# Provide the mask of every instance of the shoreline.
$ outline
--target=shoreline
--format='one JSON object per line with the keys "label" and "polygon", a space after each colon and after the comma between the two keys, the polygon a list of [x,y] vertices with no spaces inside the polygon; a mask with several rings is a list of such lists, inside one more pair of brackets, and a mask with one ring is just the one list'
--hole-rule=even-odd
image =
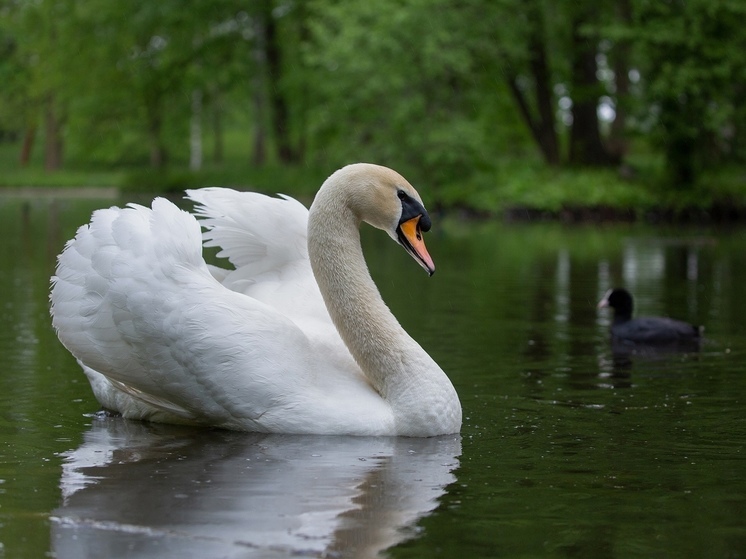
{"label": "shoreline", "polygon": [[13,198],[48,198],[71,199],[118,199],[120,195],[120,190],[116,187],[43,187],[25,186],[23,187],[4,187],[0,188],[0,198],[4,197]]}
{"label": "shoreline", "polygon": [[[607,205],[567,206],[557,210],[539,209],[520,205],[510,206],[498,211],[481,210],[461,205],[437,208],[434,213],[445,215],[456,215],[466,219],[481,220],[497,219],[514,223],[544,221],[554,221],[564,223],[619,223],[678,224],[727,224],[746,223],[746,207],[733,204],[714,204],[708,208],[691,207],[673,208],[659,207],[637,208],[619,208]],[[121,188],[108,186],[97,187],[93,186],[71,187],[22,186],[18,187],[0,187],[0,199],[9,198],[32,199],[36,198],[53,199],[90,199],[117,200],[121,199],[122,193]],[[172,193],[154,191],[147,194],[150,196],[168,196]],[[129,194],[135,199],[140,193],[132,192]]]}

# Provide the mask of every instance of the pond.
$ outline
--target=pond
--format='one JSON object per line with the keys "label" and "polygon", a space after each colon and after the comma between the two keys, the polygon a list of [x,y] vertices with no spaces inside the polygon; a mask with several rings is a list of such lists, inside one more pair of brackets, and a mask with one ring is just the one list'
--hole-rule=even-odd
{"label": "pond", "polygon": [[[97,416],[98,406],[78,365],[56,339],[48,315],[48,284],[58,252],[95,208],[112,205],[111,199],[0,198],[2,324],[0,343],[0,557],[354,557],[717,557],[746,557],[746,296],[746,229],[656,228],[642,225],[470,222],[452,218],[437,219],[426,239],[438,271],[431,279],[384,235],[368,229],[363,233],[367,259],[383,296],[402,323],[452,377],[465,411],[461,436],[428,439],[272,436],[148,424]],[[640,314],[672,316],[706,326],[706,341],[699,352],[620,356],[612,353],[608,340],[609,314],[595,307],[605,290],[619,284],[633,292]]]}

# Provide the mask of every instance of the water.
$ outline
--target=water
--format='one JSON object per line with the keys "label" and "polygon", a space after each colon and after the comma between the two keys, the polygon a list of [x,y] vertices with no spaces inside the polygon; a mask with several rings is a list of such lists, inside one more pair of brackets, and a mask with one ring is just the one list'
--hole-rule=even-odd
{"label": "water", "polygon": [[[2,322],[0,392],[0,557],[360,557],[607,557],[746,557],[746,363],[745,338],[746,230],[668,229],[629,225],[564,227],[557,224],[466,223],[453,219],[438,222],[426,239],[438,271],[431,279],[380,232],[364,231],[367,258],[386,301],[401,321],[451,376],[463,402],[465,421],[461,436],[426,440],[272,436],[151,425],[93,416],[97,408],[83,375],[51,331],[47,307],[48,280],[57,253],[94,208],[111,205],[111,200],[0,199]],[[669,315],[706,325],[707,342],[698,354],[614,356],[607,341],[608,315],[597,311],[595,304],[610,285],[624,285],[634,293],[640,313]]]}

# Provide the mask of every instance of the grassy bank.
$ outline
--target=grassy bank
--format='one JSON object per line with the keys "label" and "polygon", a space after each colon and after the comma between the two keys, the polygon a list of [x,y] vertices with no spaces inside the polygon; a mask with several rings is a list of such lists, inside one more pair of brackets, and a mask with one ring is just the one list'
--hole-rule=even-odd
{"label": "grassy bank", "polygon": [[[505,215],[513,218],[538,217],[576,220],[599,219],[667,219],[701,219],[730,220],[746,218],[746,169],[730,168],[701,177],[696,185],[683,189],[664,186],[660,165],[656,162],[644,161],[618,169],[565,169],[549,168],[534,161],[505,160],[458,183],[419,185],[431,205],[446,211],[455,210],[478,215]],[[60,171],[46,172],[38,160],[22,168],[13,158],[19,151],[16,145],[1,144],[0,149],[0,187],[116,187],[123,193],[143,194],[173,192],[206,186],[228,186],[273,194],[278,192],[309,200],[331,169],[307,166],[271,166],[253,167],[237,159],[221,165],[207,165],[197,173],[176,164],[164,170],[154,170],[144,166],[104,168],[71,165]]]}

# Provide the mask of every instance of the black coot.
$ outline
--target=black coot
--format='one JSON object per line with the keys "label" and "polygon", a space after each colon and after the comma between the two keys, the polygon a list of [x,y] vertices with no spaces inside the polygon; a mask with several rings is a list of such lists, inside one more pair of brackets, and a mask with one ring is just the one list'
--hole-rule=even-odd
{"label": "black coot", "polygon": [[655,345],[664,346],[693,346],[699,343],[702,328],[685,322],[663,317],[646,317],[632,318],[633,308],[633,298],[627,290],[619,288],[609,290],[598,304],[598,308],[611,307],[614,311],[614,317],[610,330],[613,341],[625,344]]}

